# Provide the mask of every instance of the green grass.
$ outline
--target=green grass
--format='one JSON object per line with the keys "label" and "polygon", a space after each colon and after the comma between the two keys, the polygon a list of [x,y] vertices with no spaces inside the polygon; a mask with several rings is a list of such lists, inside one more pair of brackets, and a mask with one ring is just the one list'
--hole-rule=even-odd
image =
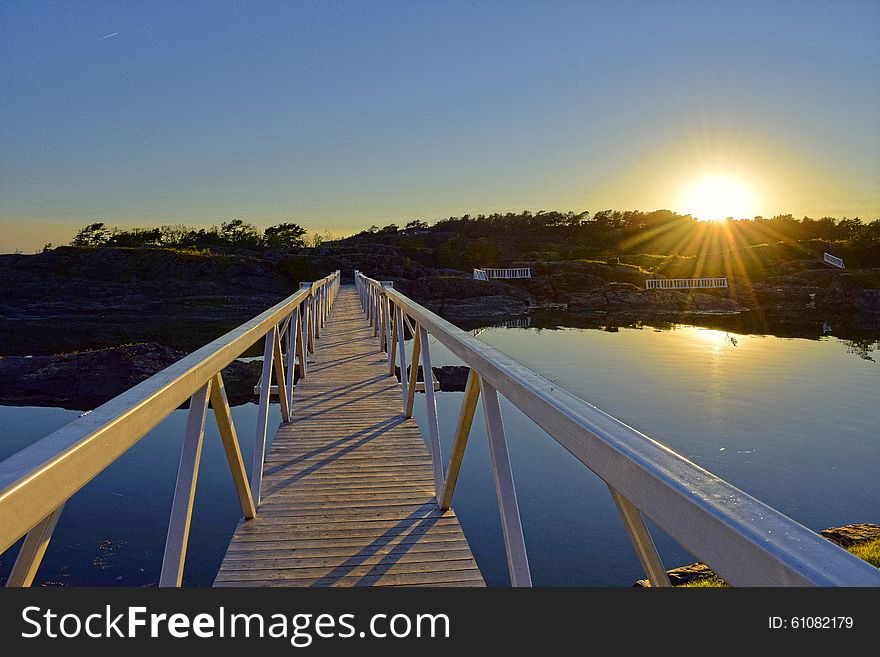
{"label": "green grass", "polygon": [[[880,568],[880,538],[870,541],[854,545],[846,549],[851,553],[876,567]],[[714,574],[713,576],[699,579],[677,586],[677,588],[722,588],[730,586],[724,580]]]}
{"label": "green grass", "polygon": [[851,553],[876,567],[880,568],[880,538],[870,541],[852,546],[848,549]]}
{"label": "green grass", "polygon": [[616,256],[621,264],[625,264],[634,265],[650,272],[653,272],[666,261],[674,258],[674,256],[650,254],[630,254],[626,255],[620,255]]}
{"label": "green grass", "polygon": [[719,577],[714,576],[698,579],[697,579],[687,583],[677,586],[677,588],[729,588],[729,585]]}

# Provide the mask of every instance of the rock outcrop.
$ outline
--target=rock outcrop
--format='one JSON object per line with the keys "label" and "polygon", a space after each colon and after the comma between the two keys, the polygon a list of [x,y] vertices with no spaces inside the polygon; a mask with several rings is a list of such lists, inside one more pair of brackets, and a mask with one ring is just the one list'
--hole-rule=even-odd
{"label": "rock outcrop", "polygon": [[[142,343],[97,350],[50,356],[9,356],[0,358],[0,404],[23,406],[55,406],[76,410],[90,410],[111,399],[184,357],[186,353],[155,343]],[[253,387],[260,377],[261,363],[235,361],[221,372],[231,405],[255,401]]]}
{"label": "rock outcrop", "polygon": [[[461,391],[465,390],[470,368],[466,366],[443,366],[439,367],[431,367],[441,391]],[[417,376],[417,381],[421,382],[424,381],[424,374],[423,367],[419,364]],[[400,367],[396,365],[395,370],[396,377],[400,382]]]}

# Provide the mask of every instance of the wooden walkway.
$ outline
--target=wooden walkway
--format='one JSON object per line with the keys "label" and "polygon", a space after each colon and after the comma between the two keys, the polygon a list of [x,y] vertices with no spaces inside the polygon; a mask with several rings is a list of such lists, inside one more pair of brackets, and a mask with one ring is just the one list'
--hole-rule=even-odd
{"label": "wooden walkway", "polygon": [[295,388],[292,422],[281,425],[267,454],[258,517],[241,523],[235,531],[215,581],[216,586],[481,586],[485,585],[454,511],[439,512],[434,496],[431,460],[416,421],[402,417],[400,383],[388,374],[388,365],[361,310],[353,285],[341,288],[314,352],[308,374]]}

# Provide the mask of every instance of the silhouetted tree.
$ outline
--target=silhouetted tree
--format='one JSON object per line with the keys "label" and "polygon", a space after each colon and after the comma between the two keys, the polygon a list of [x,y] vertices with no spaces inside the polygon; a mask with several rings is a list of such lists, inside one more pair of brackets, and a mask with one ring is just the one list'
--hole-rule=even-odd
{"label": "silhouetted tree", "polygon": [[260,241],[260,236],[256,227],[239,219],[234,219],[228,222],[222,222],[219,231],[219,235],[223,243],[233,247],[238,247],[257,246]]}
{"label": "silhouetted tree", "polygon": [[109,236],[109,232],[104,223],[100,222],[87,225],[79,230],[71,242],[72,246],[99,246],[106,243]]}
{"label": "silhouetted tree", "polygon": [[304,237],[306,233],[305,229],[297,224],[288,222],[273,226],[267,227],[264,232],[263,240],[266,245],[272,247],[301,247],[305,246],[305,242]]}
{"label": "silhouetted tree", "polygon": [[405,230],[409,231],[426,230],[428,226],[427,222],[417,219],[408,222],[405,226]]}

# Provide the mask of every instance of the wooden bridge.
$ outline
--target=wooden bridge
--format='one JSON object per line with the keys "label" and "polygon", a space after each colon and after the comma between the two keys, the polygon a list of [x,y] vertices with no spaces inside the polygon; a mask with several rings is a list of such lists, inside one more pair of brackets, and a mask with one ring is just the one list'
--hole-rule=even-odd
{"label": "wooden bridge", "polygon": [[[479,586],[484,583],[451,504],[478,404],[482,410],[510,578],[513,586],[531,586],[532,580],[500,404],[502,396],[526,415],[575,458],[604,481],[651,586],[671,585],[645,517],[733,586],[880,586],[878,570],[662,445],[528,369],[406,297],[390,284],[354,272],[355,286],[342,287],[339,271],[302,288],[270,309],[0,463],[0,555],[25,536],[6,586],[31,586],[67,501],[176,409],[188,403],[189,410],[158,585],[181,586],[208,410],[215,417],[243,514],[215,580],[217,586],[434,586]],[[222,379],[222,370],[261,340],[263,355],[252,467],[247,473]],[[419,382],[419,371],[431,373],[429,334],[470,368],[447,463],[441,456],[435,387]],[[271,396],[277,396],[283,423],[266,451]],[[412,419],[417,390],[423,392],[425,436]],[[401,383],[393,375],[399,363]]]}
{"label": "wooden bridge", "polygon": [[291,422],[282,424],[266,457],[259,517],[241,522],[233,537],[215,582],[217,586],[243,585],[328,586],[399,585],[481,586],[484,582],[453,510],[439,511],[434,492],[431,458],[416,422],[401,413],[401,386],[390,371],[352,285],[341,289],[321,338],[316,341],[308,376],[296,386]]}

